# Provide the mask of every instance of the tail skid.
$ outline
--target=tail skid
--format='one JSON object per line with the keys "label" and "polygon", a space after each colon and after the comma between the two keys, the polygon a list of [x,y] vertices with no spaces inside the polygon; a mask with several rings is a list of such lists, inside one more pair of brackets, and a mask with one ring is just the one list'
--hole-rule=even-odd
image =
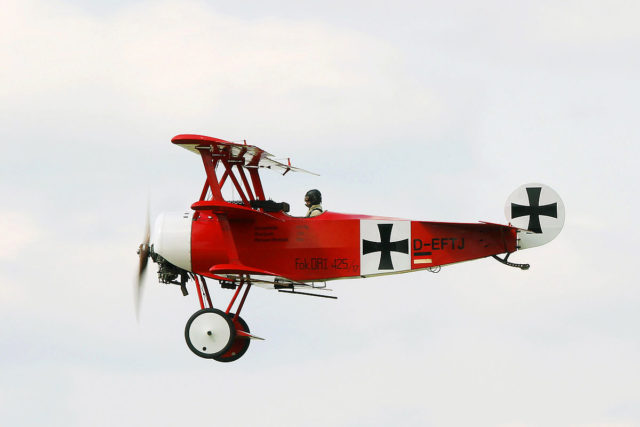
{"label": "tail skid", "polygon": [[527,270],[530,268],[530,264],[525,264],[513,263],[509,262],[508,259],[511,253],[507,253],[504,258],[501,258],[496,255],[492,255],[493,258],[507,266],[512,267],[519,268],[522,270]]}

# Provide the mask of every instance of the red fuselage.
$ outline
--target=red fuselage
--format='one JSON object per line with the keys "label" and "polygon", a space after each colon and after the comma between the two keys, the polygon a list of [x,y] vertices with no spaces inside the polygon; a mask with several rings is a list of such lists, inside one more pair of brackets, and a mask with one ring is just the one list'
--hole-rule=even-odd
{"label": "red fuselage", "polygon": [[516,229],[508,226],[482,223],[475,224],[424,222],[361,215],[343,214],[328,212],[313,218],[292,217],[284,213],[249,216],[245,218],[227,219],[201,209],[193,219],[191,239],[191,259],[193,272],[207,277],[212,266],[224,264],[239,264],[266,271],[297,281],[319,281],[342,278],[400,273],[480,258],[516,250]]}

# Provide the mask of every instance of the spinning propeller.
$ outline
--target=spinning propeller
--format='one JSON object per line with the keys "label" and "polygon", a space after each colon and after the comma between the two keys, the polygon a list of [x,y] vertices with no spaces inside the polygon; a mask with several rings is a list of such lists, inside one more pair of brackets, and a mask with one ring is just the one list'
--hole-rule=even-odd
{"label": "spinning propeller", "polygon": [[150,254],[150,222],[149,207],[147,206],[145,229],[145,236],[143,241],[139,246],[137,252],[139,256],[139,267],[136,287],[135,290],[135,304],[136,316],[139,320],[140,305],[142,296],[143,280]]}

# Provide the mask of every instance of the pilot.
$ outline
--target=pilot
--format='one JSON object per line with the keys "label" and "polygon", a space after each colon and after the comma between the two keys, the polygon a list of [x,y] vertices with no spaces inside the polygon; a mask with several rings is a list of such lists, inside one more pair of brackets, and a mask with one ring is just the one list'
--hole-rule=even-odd
{"label": "pilot", "polygon": [[313,189],[308,191],[305,195],[305,204],[308,208],[308,213],[307,211],[306,217],[314,217],[319,215],[324,212],[321,205],[322,197],[320,191],[316,189]]}

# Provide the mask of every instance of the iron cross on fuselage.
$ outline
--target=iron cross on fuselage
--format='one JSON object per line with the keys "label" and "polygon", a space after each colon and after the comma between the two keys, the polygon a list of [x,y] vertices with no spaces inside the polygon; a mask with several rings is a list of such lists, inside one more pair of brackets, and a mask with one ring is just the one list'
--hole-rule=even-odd
{"label": "iron cross on fuselage", "polygon": [[408,239],[392,242],[390,240],[393,224],[378,224],[381,241],[379,242],[373,242],[363,239],[363,255],[364,255],[374,252],[382,252],[378,269],[381,270],[393,270],[393,265],[391,257],[391,251],[408,254]]}
{"label": "iron cross on fuselage", "polygon": [[511,205],[511,217],[516,218],[529,215],[529,219],[528,230],[540,234],[542,231],[539,216],[547,216],[557,218],[557,203],[540,206],[539,203],[540,201],[541,187],[531,187],[526,189],[530,206],[525,206],[513,203]]}

